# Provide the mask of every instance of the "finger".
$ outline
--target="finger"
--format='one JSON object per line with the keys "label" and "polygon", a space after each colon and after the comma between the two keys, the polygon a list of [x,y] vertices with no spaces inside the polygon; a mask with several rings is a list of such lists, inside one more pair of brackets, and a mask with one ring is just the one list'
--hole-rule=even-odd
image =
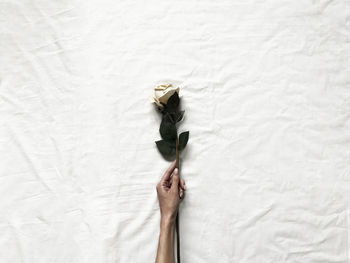
{"label": "finger", "polygon": [[185,182],[181,177],[180,180],[180,185],[181,189],[186,190],[186,187]]}
{"label": "finger", "polygon": [[180,188],[179,193],[180,200],[181,199],[183,199],[184,195],[184,190]]}
{"label": "finger", "polygon": [[174,161],[171,165],[166,171],[163,176],[161,180],[161,182],[167,181],[169,180],[172,173],[173,173],[173,169],[174,170],[176,165],[176,161]]}
{"label": "finger", "polygon": [[172,181],[171,188],[173,191],[177,191],[177,192],[179,191],[178,186],[179,188],[179,179],[180,181],[179,175],[178,168],[175,168],[172,178]]}

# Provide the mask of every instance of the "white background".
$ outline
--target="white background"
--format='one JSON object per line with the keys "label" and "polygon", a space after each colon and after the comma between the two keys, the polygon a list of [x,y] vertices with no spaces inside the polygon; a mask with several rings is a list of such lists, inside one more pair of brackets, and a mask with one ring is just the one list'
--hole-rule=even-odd
{"label": "white background", "polygon": [[150,101],[152,90],[158,84],[170,82],[181,87],[186,118],[179,130],[190,130],[189,146],[182,156],[182,175],[188,186],[187,196],[181,207],[182,263],[279,262],[349,262],[350,222],[350,0],[255,0],[235,1],[231,0],[129,1],[102,0],[94,1],[1,0],[0,8],[0,262],[5,263],[137,263],[154,261],[159,230],[159,213],[155,185],[169,164],[158,153],[154,143],[159,137],[158,129],[160,121]]}

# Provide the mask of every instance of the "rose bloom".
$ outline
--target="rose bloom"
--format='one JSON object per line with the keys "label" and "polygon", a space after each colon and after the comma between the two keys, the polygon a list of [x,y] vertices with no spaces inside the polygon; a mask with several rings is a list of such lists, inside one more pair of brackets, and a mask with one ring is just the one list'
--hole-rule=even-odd
{"label": "rose bloom", "polygon": [[164,84],[157,86],[154,90],[154,95],[153,100],[154,98],[154,102],[158,107],[162,108],[164,106],[161,104],[167,104],[169,98],[176,92],[179,94],[179,88],[175,88],[171,85],[173,84]]}

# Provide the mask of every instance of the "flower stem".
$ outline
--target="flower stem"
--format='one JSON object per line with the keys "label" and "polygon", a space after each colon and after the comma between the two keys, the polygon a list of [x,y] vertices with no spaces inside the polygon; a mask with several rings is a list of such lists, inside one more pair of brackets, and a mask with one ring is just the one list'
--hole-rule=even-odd
{"label": "flower stem", "polygon": [[179,142],[177,137],[176,142],[176,168],[180,169],[179,168],[179,148],[178,150],[179,146]]}
{"label": "flower stem", "polygon": [[[181,262],[180,257],[180,239],[179,222],[179,213],[178,211],[176,218],[175,229],[176,227],[176,232],[177,250],[177,263],[179,263]],[[178,137],[177,135],[176,142],[176,168],[180,169],[179,168],[179,144]]]}
{"label": "flower stem", "polygon": [[177,247],[177,263],[180,263],[181,262],[180,257],[180,240],[179,225],[179,214],[177,214],[176,219],[176,226],[175,224],[176,229],[176,233]]}

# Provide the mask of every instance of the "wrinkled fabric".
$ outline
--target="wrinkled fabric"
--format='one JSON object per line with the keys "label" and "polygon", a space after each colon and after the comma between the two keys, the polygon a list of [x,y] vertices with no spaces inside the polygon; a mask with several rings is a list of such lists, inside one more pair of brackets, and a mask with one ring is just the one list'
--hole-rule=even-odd
{"label": "wrinkled fabric", "polygon": [[182,263],[221,262],[265,263],[350,262],[350,218],[350,0],[293,1],[257,0],[240,1],[222,0],[151,1],[1,0],[0,22],[0,261],[6,263],[124,263],[153,262],[157,247],[160,217],[155,185],[169,164],[157,151],[154,141],[159,140],[160,117],[150,102],[155,87],[163,82],[181,86],[182,106],[186,111],[185,119],[178,130],[190,130],[189,144],[181,156],[181,172],[188,189],[180,211]]}

